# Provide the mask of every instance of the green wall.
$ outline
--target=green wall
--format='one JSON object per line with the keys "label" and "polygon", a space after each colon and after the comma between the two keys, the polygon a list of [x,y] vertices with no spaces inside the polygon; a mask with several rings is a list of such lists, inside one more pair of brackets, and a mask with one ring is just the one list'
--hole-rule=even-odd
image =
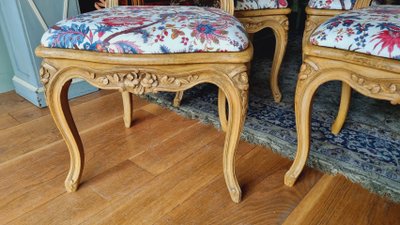
{"label": "green wall", "polygon": [[1,29],[0,30],[0,93],[6,92],[14,89],[12,82],[13,71],[6,46]]}

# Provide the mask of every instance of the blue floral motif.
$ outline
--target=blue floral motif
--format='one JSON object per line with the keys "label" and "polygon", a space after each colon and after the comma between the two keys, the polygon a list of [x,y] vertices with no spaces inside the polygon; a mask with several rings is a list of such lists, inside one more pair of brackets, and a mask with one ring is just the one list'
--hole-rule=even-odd
{"label": "blue floral motif", "polygon": [[73,48],[83,43],[87,34],[90,32],[89,27],[88,27],[84,24],[80,24],[80,25],[73,23],[69,26],[65,26],[57,27],[59,26],[54,26],[50,29],[54,32],[49,31],[50,35],[47,40],[51,43],[51,47],[64,48]]}
{"label": "blue floral motif", "polygon": [[199,52],[218,52],[222,51],[237,52],[247,48],[249,44],[247,34],[243,26],[236,18],[220,9],[190,6],[124,6],[94,11],[61,21],[51,28],[42,37],[41,44],[46,47],[78,49],[111,53],[136,54],[180,53]]}
{"label": "blue floral motif", "polygon": [[397,55],[400,55],[400,6],[396,5],[392,5],[390,6],[381,6],[371,7],[359,10],[353,10],[349,12],[338,15],[328,20],[319,26],[311,35],[310,42],[315,45],[335,48],[353,51],[371,55],[395,59],[398,59]]}

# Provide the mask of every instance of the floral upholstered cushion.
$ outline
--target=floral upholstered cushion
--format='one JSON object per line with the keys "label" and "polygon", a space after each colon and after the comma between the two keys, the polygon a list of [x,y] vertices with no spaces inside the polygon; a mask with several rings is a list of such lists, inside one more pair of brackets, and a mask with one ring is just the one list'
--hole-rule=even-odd
{"label": "floral upholstered cushion", "polygon": [[350,11],[346,13],[341,14],[330,19],[318,27],[313,33],[310,38],[311,43],[315,45],[335,48],[363,53],[372,55],[400,60],[400,6],[391,5],[393,6],[376,6],[363,9]]}
{"label": "floral upholstered cushion", "polygon": [[268,9],[288,8],[288,4],[287,0],[237,0],[237,1],[235,5],[235,10],[249,10]]}
{"label": "floral upholstered cushion", "polygon": [[44,47],[76,49],[111,53],[142,54],[171,53],[210,52],[220,52],[225,51],[234,52],[241,51],[247,48],[249,44],[246,31],[238,20],[220,9],[190,6],[121,6],[119,7],[93,11],[59,22],[48,30],[41,39],[41,43]]}
{"label": "floral upholstered cushion", "polygon": [[331,9],[344,10],[348,10],[352,9],[356,1],[357,0],[309,0],[308,6],[311,8],[322,9]]}

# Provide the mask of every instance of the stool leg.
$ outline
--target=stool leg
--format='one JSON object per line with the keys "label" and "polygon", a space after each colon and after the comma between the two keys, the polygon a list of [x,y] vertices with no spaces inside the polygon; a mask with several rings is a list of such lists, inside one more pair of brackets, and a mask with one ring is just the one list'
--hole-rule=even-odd
{"label": "stool leg", "polygon": [[182,98],[183,98],[183,95],[184,91],[180,91],[176,92],[176,93],[175,97],[173,101],[173,106],[176,107],[180,107]]}
{"label": "stool leg", "polygon": [[271,26],[272,30],[273,29],[276,41],[275,51],[273,60],[272,65],[270,79],[270,84],[273,95],[274,101],[278,103],[279,102],[281,101],[282,95],[280,91],[278,81],[279,83],[279,73],[283,58],[285,54],[287,43],[288,37],[287,22],[285,22],[285,23],[277,25]]}
{"label": "stool leg", "polygon": [[226,113],[226,97],[222,89],[219,88],[218,91],[218,109],[220,122],[221,128],[222,131],[226,132],[227,126],[227,118],[228,118]]}
{"label": "stool leg", "polygon": [[342,82],[342,86],[341,99],[338,114],[332,126],[332,130],[331,128],[332,133],[336,135],[339,133],[343,126],[349,109],[351,97],[351,89],[350,85],[349,85],[344,82]]}
{"label": "stool leg", "polygon": [[76,191],[79,185],[84,165],[84,155],[82,142],[79,135],[78,131],[73,120],[68,101],[68,89],[72,80],[64,81],[61,79],[56,79],[50,86],[46,88],[46,95],[47,103],[53,118],[68,147],[70,155],[70,168],[69,172],[65,181],[65,187],[68,192],[72,192]]}
{"label": "stool leg", "polygon": [[132,97],[131,93],[127,92],[128,91],[124,91],[122,92],[123,106],[124,110],[124,114],[123,118],[124,122],[126,128],[130,128],[131,127],[132,117]]}
{"label": "stool leg", "polygon": [[[310,122],[312,103],[312,99],[314,94],[317,89],[321,84],[316,82],[312,83],[306,81],[301,81],[299,80],[297,84],[295,99],[295,113],[297,136],[297,150],[295,158],[293,163],[289,170],[285,175],[284,182],[287,186],[293,186],[304,167],[309,153],[310,147]],[[301,74],[298,75],[301,77]]]}
{"label": "stool leg", "polygon": [[244,123],[247,110],[248,100],[248,81],[247,74],[244,72],[239,75],[242,82],[241,84],[233,86],[228,82],[225,83],[226,87],[220,87],[223,91],[228,101],[229,113],[226,134],[223,156],[223,165],[225,181],[227,185],[231,198],[235,203],[239,203],[241,200],[241,190],[236,177],[235,168],[235,153],[239,143],[240,134],[242,130]]}

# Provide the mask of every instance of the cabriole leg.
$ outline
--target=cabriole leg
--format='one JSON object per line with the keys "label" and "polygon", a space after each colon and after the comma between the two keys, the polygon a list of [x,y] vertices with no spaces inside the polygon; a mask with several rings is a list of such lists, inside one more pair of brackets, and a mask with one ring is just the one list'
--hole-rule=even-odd
{"label": "cabriole leg", "polygon": [[[223,156],[223,161],[224,175],[225,179],[231,198],[235,203],[240,203],[242,195],[240,187],[238,183],[235,171],[235,153],[238,146],[240,136],[243,126],[247,109],[247,100],[248,92],[247,88],[244,90],[237,87],[229,87],[224,89],[225,95],[227,97],[229,109],[229,117],[228,121]],[[247,80],[247,75],[245,72],[238,76],[246,76]]]}
{"label": "cabriole leg", "polygon": [[341,130],[343,126],[348,113],[349,108],[350,104],[351,96],[351,87],[347,83],[343,82],[342,83],[341,99],[340,104],[338,114],[332,126],[332,128],[331,130],[333,134],[337,135]]}
{"label": "cabriole leg", "polygon": [[[313,95],[317,89],[322,83],[313,82],[312,84],[306,82],[308,80],[303,81],[299,80],[297,84],[295,99],[295,116],[296,120],[297,140],[297,150],[295,158],[293,163],[289,170],[285,175],[284,182],[287,186],[293,186],[304,167],[309,153],[310,147],[310,121]],[[299,77],[303,76],[300,73]]]}
{"label": "cabriole leg", "polygon": [[46,94],[47,103],[52,115],[52,116],[66,143],[70,154],[70,169],[67,177],[65,181],[65,187],[68,192],[72,192],[76,191],[79,185],[84,165],[84,155],[82,142],[79,135],[78,131],[73,120],[68,101],[68,89],[72,80],[64,81],[62,79],[58,79],[53,81],[51,86],[47,87]]}
{"label": "cabriole leg", "polygon": [[184,91],[178,91],[178,93],[177,91],[174,99],[173,102],[173,106],[176,107],[180,107],[183,96]]}
{"label": "cabriole leg", "polygon": [[126,128],[130,128],[131,127],[132,117],[132,97],[131,93],[127,92],[128,91],[124,91],[122,92],[123,106],[124,110],[124,114],[123,118],[124,122]]}
{"label": "cabriole leg", "polygon": [[287,22],[282,23],[284,24],[280,24],[275,26],[271,26],[274,32],[276,41],[275,51],[271,70],[270,84],[274,100],[277,103],[281,101],[282,95],[279,88],[279,73],[280,69],[286,49],[288,37],[288,26]]}
{"label": "cabriole leg", "polygon": [[221,128],[222,131],[226,132],[227,126],[227,120],[226,103],[226,97],[222,89],[219,88],[218,91],[218,110],[220,122]]}

